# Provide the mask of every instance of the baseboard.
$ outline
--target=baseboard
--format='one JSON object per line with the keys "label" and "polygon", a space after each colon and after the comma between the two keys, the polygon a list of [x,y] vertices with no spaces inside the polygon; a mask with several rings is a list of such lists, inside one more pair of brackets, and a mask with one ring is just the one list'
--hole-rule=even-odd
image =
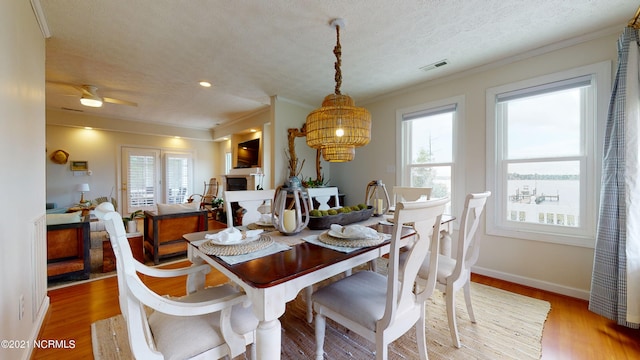
{"label": "baseboard", "polygon": [[[50,298],[47,296],[45,296],[39,309],[39,310],[34,319],[34,324],[36,324],[32,330],[30,337],[30,344],[34,344],[35,340],[38,340],[38,337],[43,326],[50,303]],[[34,346],[29,346],[28,351],[24,360],[31,359],[33,354]]]}
{"label": "baseboard", "polygon": [[580,289],[565,286],[540,280],[502,272],[486,268],[473,266],[472,268],[472,272],[482,275],[531,287],[571,297],[585,300],[589,299],[590,292]]}

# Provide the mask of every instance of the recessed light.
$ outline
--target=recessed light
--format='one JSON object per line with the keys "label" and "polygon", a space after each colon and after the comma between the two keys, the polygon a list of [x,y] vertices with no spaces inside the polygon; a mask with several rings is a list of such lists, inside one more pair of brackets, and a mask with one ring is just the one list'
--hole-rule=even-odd
{"label": "recessed light", "polygon": [[255,129],[250,129],[250,132],[257,132],[257,130]]}
{"label": "recessed light", "polygon": [[210,87],[213,85],[210,82],[206,81],[200,81],[199,84],[203,87]]}
{"label": "recessed light", "polygon": [[90,127],[84,127],[84,129],[88,130],[92,130],[94,128]]}

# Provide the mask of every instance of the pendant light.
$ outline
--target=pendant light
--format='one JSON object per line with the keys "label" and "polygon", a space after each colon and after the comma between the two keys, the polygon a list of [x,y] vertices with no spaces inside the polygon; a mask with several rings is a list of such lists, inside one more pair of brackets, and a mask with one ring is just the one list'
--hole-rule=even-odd
{"label": "pendant light", "polygon": [[356,147],[361,147],[369,143],[371,135],[371,115],[365,108],[356,107],[352,98],[341,93],[340,89],[342,78],[340,67],[341,63],[340,28],[344,26],[344,20],[339,18],[331,21],[331,26],[336,29],[337,43],[333,51],[336,57],[335,68],[335,93],[325,97],[321,107],[308,114],[306,121],[306,137],[307,145],[316,149],[321,149],[323,157],[326,161],[335,162],[344,162],[353,160]]}

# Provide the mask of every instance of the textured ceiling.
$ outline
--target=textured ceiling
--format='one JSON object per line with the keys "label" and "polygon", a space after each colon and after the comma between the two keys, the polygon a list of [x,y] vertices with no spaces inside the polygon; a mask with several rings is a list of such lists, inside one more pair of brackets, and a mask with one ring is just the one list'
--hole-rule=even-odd
{"label": "textured ceiling", "polygon": [[[206,129],[244,117],[268,106],[270,96],[275,95],[315,107],[334,90],[334,60],[335,30],[328,25],[332,18],[343,17],[347,26],[341,30],[343,92],[352,96],[358,105],[379,96],[436,78],[484,65],[550,44],[600,30],[624,26],[635,13],[638,3],[628,0],[352,0],[265,0],[40,0],[51,35],[46,44],[46,107],[73,109],[102,116]],[[95,110],[79,105],[80,90],[61,84],[96,85],[101,96],[137,102],[137,107],[109,104]],[[449,65],[427,72],[419,68],[447,58]],[[202,80],[213,82],[213,88],[203,88],[197,84]]]}

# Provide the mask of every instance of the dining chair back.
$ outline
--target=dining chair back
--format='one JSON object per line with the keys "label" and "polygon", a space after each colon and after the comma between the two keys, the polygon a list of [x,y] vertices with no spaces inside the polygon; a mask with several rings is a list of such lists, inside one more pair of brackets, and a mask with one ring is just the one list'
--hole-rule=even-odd
{"label": "dining chair back", "polygon": [[250,190],[228,191],[224,191],[224,199],[227,215],[227,227],[234,227],[234,220],[232,203],[237,202],[239,206],[245,210],[244,214],[242,216],[242,223],[237,225],[245,226],[260,220],[261,214],[258,209],[264,204],[268,202],[272,205],[275,194],[275,189],[269,189],[265,190]]}
{"label": "dining chair back", "polygon": [[398,261],[400,250],[408,240],[402,238],[403,224],[411,223],[419,224],[421,228],[428,228],[432,231],[431,238],[438,239],[442,213],[449,200],[445,198],[426,202],[400,202],[396,204],[393,229],[390,243],[389,262],[386,276],[369,270],[362,270],[318,290],[312,296],[313,304],[316,314],[315,328],[316,338],[316,359],[320,360],[324,358],[323,344],[327,317],[333,320],[376,344],[376,359],[387,359],[387,345],[405,333],[412,327],[415,327],[418,350],[421,359],[427,359],[425,324],[425,301],[432,295],[435,285],[435,279],[419,290],[414,285],[419,268],[430,250],[433,270],[437,269],[439,241],[430,241],[429,236],[418,235],[403,262]]}
{"label": "dining chair back", "polygon": [[[479,256],[480,248],[479,238],[477,231],[487,199],[491,194],[490,190],[482,193],[471,193],[466,196],[465,204],[460,221],[459,233],[455,257],[443,255],[438,256],[438,264],[436,276],[436,288],[444,293],[449,327],[453,343],[459,349],[461,345],[458,334],[455,311],[455,292],[463,287],[466,306],[471,322],[476,323],[472,307],[470,288],[471,267],[475,264]],[[433,267],[429,265],[430,258],[426,258],[420,269],[418,283],[425,285],[434,277]]]}
{"label": "dining chair back", "polygon": [[334,208],[340,207],[338,188],[336,187],[324,187],[322,188],[307,188],[306,190],[309,202],[309,210],[316,209],[314,205],[314,199],[318,202],[319,206],[316,208],[319,210],[327,210],[332,207],[328,204],[332,197],[335,205]]}
{"label": "dining chair back", "polygon": [[[115,211],[110,203],[102,203],[96,209],[96,214],[105,224],[116,258],[119,300],[121,311],[126,324],[132,354],[138,359],[208,358],[215,359],[238,356],[246,351],[247,345],[251,345],[251,356],[255,359],[255,348],[253,344],[258,321],[249,307],[243,306],[248,304],[247,296],[232,286],[226,284],[208,288],[204,288],[205,275],[210,271],[209,265],[193,265],[185,268],[171,269],[158,269],[147,266],[135,260],[127,240],[121,216]],[[159,295],[148,287],[139,277],[138,273],[151,277],[168,278],[187,275],[186,295],[180,298]]]}
{"label": "dining chair back", "polygon": [[426,200],[431,200],[432,187],[416,187],[396,186],[392,187],[393,197],[393,203],[404,201],[417,201],[421,199]]}

